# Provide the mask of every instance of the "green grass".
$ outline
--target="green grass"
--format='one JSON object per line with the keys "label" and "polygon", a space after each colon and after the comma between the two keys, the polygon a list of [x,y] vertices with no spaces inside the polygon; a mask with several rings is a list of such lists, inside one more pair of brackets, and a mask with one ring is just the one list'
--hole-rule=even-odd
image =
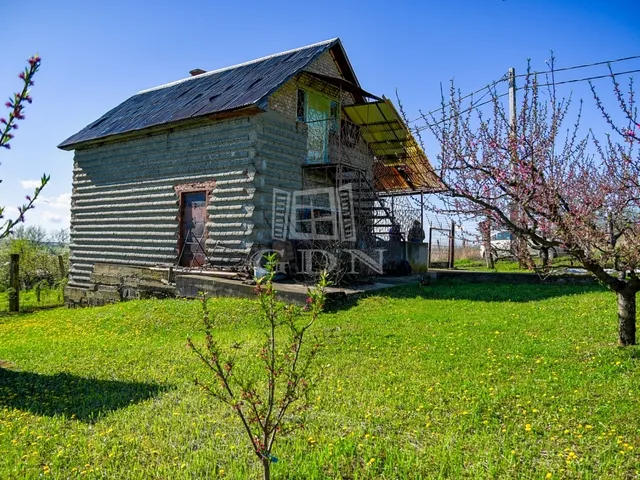
{"label": "green grass", "polygon": [[519,272],[526,272],[530,273],[530,270],[526,269],[520,269],[518,262],[510,259],[500,259],[494,262],[494,269],[487,268],[484,260],[463,259],[455,260],[455,268],[458,269],[474,271],[499,272],[508,272],[512,273]]}
{"label": "green grass", "polygon": [[[319,377],[302,429],[278,440],[274,453],[281,460],[273,467],[274,478],[425,478],[546,478],[638,478],[640,459],[640,350],[616,348],[615,297],[595,287],[438,284],[426,287],[401,287],[360,300],[355,307],[324,313],[317,329],[326,344],[317,362]],[[185,300],[150,300],[79,310],[54,309],[0,318],[0,359],[12,364],[0,374],[0,478],[156,478],[161,479],[258,478],[259,471],[235,416],[193,386],[192,377],[206,373],[185,345],[185,338],[200,329],[199,303]],[[210,304],[214,311],[227,313],[218,333],[221,342],[244,341],[241,354],[253,358],[260,335],[256,304],[248,300],[217,299]]]}
{"label": "green grass", "polygon": [[[468,259],[460,259],[455,261],[455,269],[474,271],[489,272],[527,273],[532,273],[532,270],[525,268],[520,268],[519,263],[512,259],[506,258],[502,258],[494,262],[494,269],[487,268],[484,260]],[[559,268],[571,266],[580,267],[580,265],[574,262],[572,263],[568,257],[558,257],[552,261],[552,265]],[[540,266],[540,262],[538,259],[534,259],[536,265]]]}
{"label": "green grass", "polygon": [[[21,311],[26,312],[44,308],[49,308],[64,305],[64,300],[61,288],[43,288],[40,293],[40,299],[38,300],[35,289],[20,291],[19,302]],[[8,291],[0,292],[0,312],[8,312],[9,306]]]}

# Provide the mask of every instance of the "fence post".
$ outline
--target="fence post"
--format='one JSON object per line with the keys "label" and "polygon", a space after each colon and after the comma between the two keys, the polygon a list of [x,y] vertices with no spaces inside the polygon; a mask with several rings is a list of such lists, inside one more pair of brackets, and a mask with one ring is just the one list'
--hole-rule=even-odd
{"label": "fence post", "polygon": [[58,263],[60,275],[61,280],[62,279],[64,279],[65,275],[64,261],[62,255],[58,255]]}
{"label": "fence post", "polygon": [[10,254],[10,283],[9,306],[9,312],[19,312],[19,292],[20,288],[19,279],[19,254]]}
{"label": "fence post", "polygon": [[451,228],[449,240],[449,269],[453,269],[454,267],[455,255],[454,251],[455,247],[455,223],[453,220],[451,223]]}
{"label": "fence post", "polygon": [[430,224],[429,231],[428,243],[427,248],[428,248],[427,257],[427,270],[429,270],[431,265],[431,261],[432,241],[432,228]]}

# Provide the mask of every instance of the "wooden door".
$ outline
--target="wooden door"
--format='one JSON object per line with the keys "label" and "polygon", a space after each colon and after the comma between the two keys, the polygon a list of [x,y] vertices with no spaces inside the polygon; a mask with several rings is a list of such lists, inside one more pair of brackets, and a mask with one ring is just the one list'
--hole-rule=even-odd
{"label": "wooden door", "polygon": [[182,202],[181,229],[181,252],[180,265],[183,266],[195,267],[204,265],[206,260],[206,210],[206,193],[202,191],[200,192],[191,192],[183,193]]}

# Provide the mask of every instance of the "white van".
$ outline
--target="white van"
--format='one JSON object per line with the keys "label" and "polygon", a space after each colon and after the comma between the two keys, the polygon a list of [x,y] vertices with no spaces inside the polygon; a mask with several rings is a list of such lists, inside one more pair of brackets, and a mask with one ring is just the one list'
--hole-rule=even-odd
{"label": "white van", "polygon": [[[491,252],[494,259],[514,257],[515,255],[515,244],[513,234],[507,231],[499,231],[491,235]],[[565,255],[566,251],[560,247],[551,247],[549,250],[549,259],[552,260],[559,256]],[[540,247],[537,246],[528,241],[529,252],[531,256],[540,256]],[[485,246],[481,244],[481,254],[484,259],[485,257]]]}

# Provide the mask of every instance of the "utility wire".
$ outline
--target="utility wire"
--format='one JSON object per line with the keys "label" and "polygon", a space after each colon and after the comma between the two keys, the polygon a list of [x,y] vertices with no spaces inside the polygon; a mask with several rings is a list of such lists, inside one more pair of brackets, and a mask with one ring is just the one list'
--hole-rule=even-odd
{"label": "utility wire", "polygon": [[[432,124],[427,123],[423,126],[417,127],[413,130],[416,132],[419,132],[427,128],[433,127],[445,122],[470,111],[492,102],[495,100],[508,95],[508,92],[507,92],[500,95],[498,95],[486,101],[479,104],[473,104],[465,109],[456,114],[438,121]],[[439,109],[429,113],[434,113],[440,110]]]}
{"label": "utility wire", "polygon": [[[485,90],[487,90],[483,96],[477,101],[479,101],[486,96],[486,94],[490,92],[491,87],[493,87],[499,83],[508,80],[506,73],[505,75],[499,79],[471,93],[464,96],[460,100],[466,99],[472,96]],[[417,117],[414,119],[409,121],[408,124],[413,123],[417,121],[442,109],[442,105],[440,107]],[[448,101],[448,103],[444,105],[445,107],[450,105],[452,103]]]}
{"label": "utility wire", "polygon": [[585,78],[568,80],[559,82],[554,82],[545,84],[541,84],[537,86],[547,86],[560,85],[569,83],[573,83],[593,80],[605,78],[610,78],[613,76],[624,75],[629,74],[636,73],[640,72],[640,69],[631,70],[622,72],[616,72],[603,75],[589,77]]}
{"label": "utility wire", "polygon": [[[640,55],[636,55],[612,60],[602,61],[566,67],[539,72],[535,72],[516,75],[514,78],[526,77],[528,75],[537,75],[550,73],[554,73],[603,65],[638,59],[640,59]],[[508,80],[507,75],[503,75],[501,78],[459,99],[464,100],[487,89],[487,91],[478,101],[482,100],[490,90],[490,88],[504,81]],[[603,78],[612,76],[608,73],[607,75],[597,76],[583,79],[571,80],[559,82],[555,82],[555,85],[559,85]],[[418,117],[408,122],[410,124],[429,116],[441,110],[444,107],[440,107]],[[638,70],[629,70],[631,71],[617,73],[613,75],[621,75],[638,72]],[[484,105],[486,103],[471,105],[470,109]],[[419,127],[416,131],[421,131],[425,127]],[[443,106],[446,107],[452,104],[449,102]],[[552,84],[545,84],[539,86],[549,86]],[[439,122],[433,125],[436,125],[443,122]],[[465,113],[467,110],[460,113]]]}
{"label": "utility wire", "polygon": [[[612,76],[625,75],[640,72],[640,69],[635,69],[622,72],[616,72],[603,75],[582,78],[543,84],[539,84],[538,87],[553,86],[595,80],[605,78],[609,78]],[[419,132],[427,128],[433,127],[477,108],[492,102],[509,94],[506,92],[479,104],[473,104],[455,115],[443,119],[432,124],[427,123],[423,126],[417,127],[413,130]],[[442,108],[434,110],[427,115],[434,113],[442,109]]]}
{"label": "utility wire", "polygon": [[524,77],[528,75],[539,74],[555,73],[559,72],[585,68],[609,64],[636,59],[640,59],[640,55],[636,55],[638,56],[633,56],[612,60],[596,62],[588,64],[585,64],[568,67],[560,68],[539,72],[535,72],[516,75],[515,74],[515,78]]}

